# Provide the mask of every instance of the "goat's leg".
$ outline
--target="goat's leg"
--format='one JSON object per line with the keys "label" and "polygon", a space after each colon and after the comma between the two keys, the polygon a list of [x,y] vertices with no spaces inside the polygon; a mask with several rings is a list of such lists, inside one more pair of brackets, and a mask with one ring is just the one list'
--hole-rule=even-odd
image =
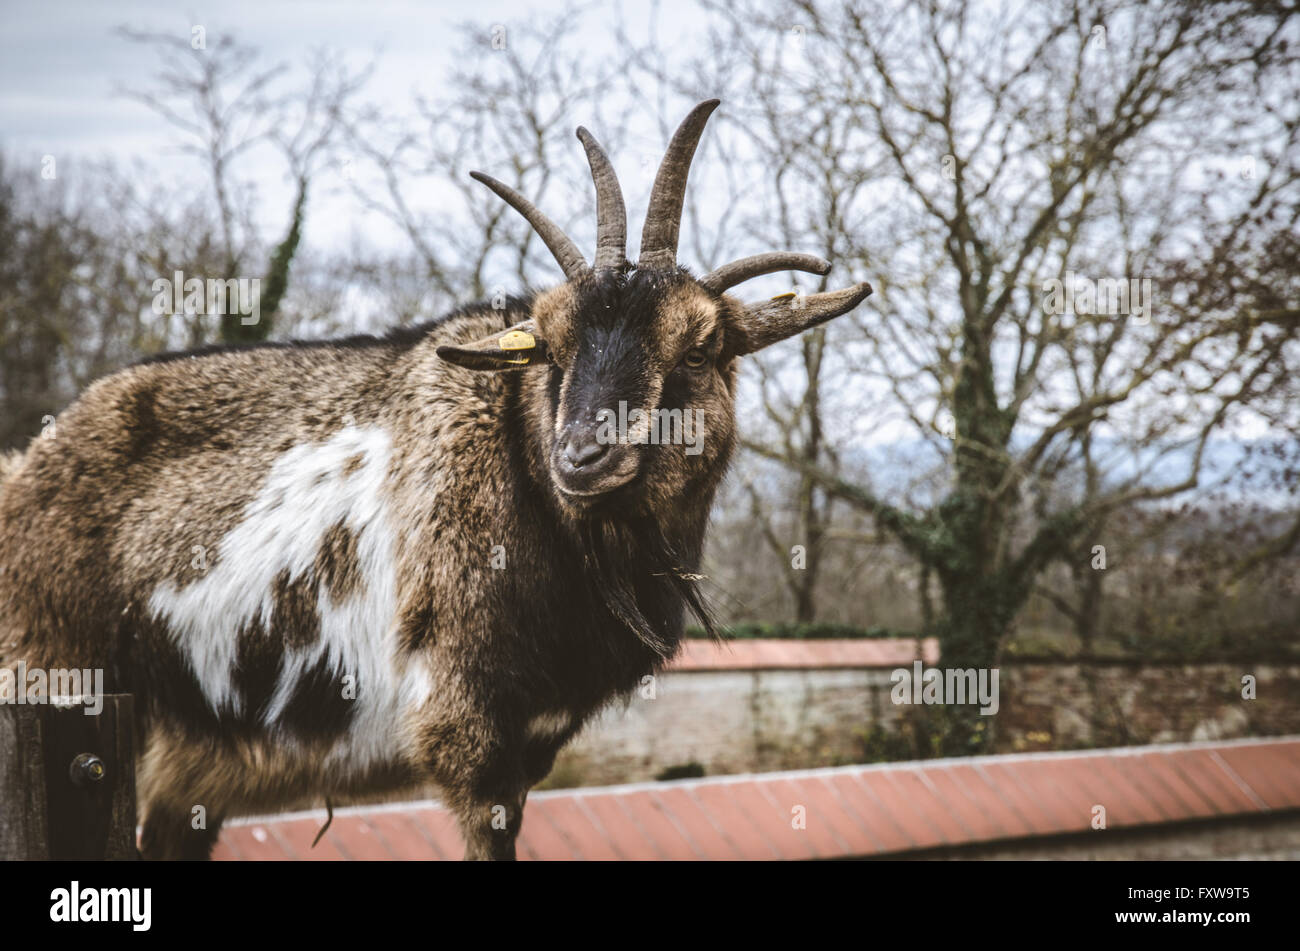
{"label": "goat's leg", "polygon": [[215,794],[210,777],[223,771],[214,768],[210,746],[179,733],[156,728],[148,733],[137,769],[137,787],[142,817],[141,855],[147,860],[207,860],[215,846],[228,805],[224,798]]}
{"label": "goat's leg", "polygon": [[191,812],[170,803],[154,803],[147,806],[141,839],[141,856],[147,860],[208,860],[219,836],[222,822],[221,817],[206,817],[201,828],[194,828],[196,820]]}
{"label": "goat's leg", "polygon": [[492,796],[475,796],[457,805],[454,809],[462,835],[466,844],[465,860],[514,860],[516,856],[515,843],[522,821],[522,814],[527,791],[521,791]]}

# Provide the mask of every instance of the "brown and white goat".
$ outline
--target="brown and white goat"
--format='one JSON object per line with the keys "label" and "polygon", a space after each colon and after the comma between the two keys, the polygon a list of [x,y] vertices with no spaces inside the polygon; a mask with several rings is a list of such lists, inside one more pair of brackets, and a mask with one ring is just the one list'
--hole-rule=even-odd
{"label": "brown and white goat", "polygon": [[[106,669],[110,688],[136,694],[142,754],[138,776],[146,858],[207,857],[223,818],[311,798],[360,796],[432,782],[458,817],[470,858],[512,858],[526,794],[585,720],[662,665],[679,646],[686,608],[706,617],[695,582],[709,507],[734,446],[734,390],[738,358],[852,309],[871,292],[868,286],[746,305],[725,292],[755,275],[791,268],[825,274],[830,264],[809,255],[775,253],[742,259],[697,280],[675,262],[687,170],[715,100],[697,105],[675,133],[655,179],[636,265],[626,260],[626,217],[619,185],[606,154],[585,129],[578,130],[597,187],[598,241],[592,266],[559,228],[512,188],[474,173],[527,219],[563,267],[565,283],[496,308],[482,303],[386,336],[272,344],[166,355],[100,379],[58,417],[53,433],[7,464],[0,485],[0,664]],[[600,426],[621,403],[644,412],[697,410],[704,437],[695,447],[628,435],[601,438]]]}

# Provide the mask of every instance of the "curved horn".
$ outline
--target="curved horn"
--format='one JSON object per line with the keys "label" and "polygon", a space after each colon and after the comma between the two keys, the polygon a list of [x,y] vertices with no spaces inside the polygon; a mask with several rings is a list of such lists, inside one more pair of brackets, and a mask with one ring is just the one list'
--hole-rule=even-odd
{"label": "curved horn", "polygon": [[687,179],[691,161],[704,127],[710,115],[721,101],[713,98],[695,106],[674,133],[660,165],[653,185],[642,233],[638,269],[669,269],[675,267],[679,230]]}
{"label": "curved horn", "polygon": [[578,127],[576,134],[585,149],[597,194],[597,243],[593,270],[621,270],[626,264],[626,247],[627,229],[626,210],[621,188],[612,165],[606,153],[591,133],[584,127]]}
{"label": "curved horn", "polygon": [[701,285],[717,293],[721,293],[736,285],[761,275],[783,270],[797,270],[822,275],[827,274],[832,267],[828,261],[813,255],[788,252],[770,252],[739,259],[714,270],[698,281]]}
{"label": "curved horn", "polygon": [[851,310],[873,293],[871,286],[864,282],[845,289],[802,296],[784,294],[765,302],[748,305],[743,312],[737,340],[733,345],[738,355],[750,353],[795,335]]}
{"label": "curved horn", "polygon": [[568,279],[577,279],[590,271],[583,255],[574,243],[558,226],[527,199],[511,187],[481,172],[471,171],[470,176],[487,186],[523,216],[541,238],[557,261]]}

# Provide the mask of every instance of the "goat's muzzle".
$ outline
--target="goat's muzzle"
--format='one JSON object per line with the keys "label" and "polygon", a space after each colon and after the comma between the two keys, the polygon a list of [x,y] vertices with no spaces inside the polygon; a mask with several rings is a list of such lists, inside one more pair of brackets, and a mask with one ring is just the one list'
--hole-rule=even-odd
{"label": "goat's muzzle", "polygon": [[598,428],[595,424],[580,422],[568,425],[561,432],[555,443],[551,456],[551,473],[557,488],[566,496],[593,500],[626,484],[636,477],[639,467],[638,446],[623,442],[604,440],[598,437]]}

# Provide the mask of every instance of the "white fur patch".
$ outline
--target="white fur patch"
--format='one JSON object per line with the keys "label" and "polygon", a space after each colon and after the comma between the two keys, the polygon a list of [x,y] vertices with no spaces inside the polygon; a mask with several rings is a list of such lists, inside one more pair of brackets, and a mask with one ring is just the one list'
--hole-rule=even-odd
{"label": "white fur patch", "polygon": [[[318,597],[320,637],[307,647],[285,648],[283,668],[262,724],[273,731],[305,672],[323,659],[339,681],[341,695],[349,675],[356,705],[347,735],[332,754],[359,767],[392,760],[397,754],[397,728],[404,714],[427,699],[431,682],[422,660],[397,668],[395,535],[386,515],[383,491],[391,455],[391,440],[383,429],[347,427],[323,443],[296,446],[278,458],[237,526],[221,539],[215,564],[203,578],[179,589],[171,582],[160,583],[149,600],[154,617],[164,621],[214,710],[225,707],[243,715],[242,702],[233,684],[238,632],[256,621],[269,631],[275,603],[273,588],[275,576],[287,570],[291,583],[311,571],[327,530],[340,521],[354,534],[361,584],[357,594],[336,604],[323,582]],[[360,454],[362,462],[345,474],[348,463]]]}

